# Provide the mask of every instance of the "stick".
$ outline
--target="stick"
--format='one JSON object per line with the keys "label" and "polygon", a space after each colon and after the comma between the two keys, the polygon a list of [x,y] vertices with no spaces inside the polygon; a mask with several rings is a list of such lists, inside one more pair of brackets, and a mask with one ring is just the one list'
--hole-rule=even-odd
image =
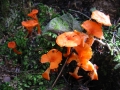
{"label": "stick", "polygon": [[53,84],[52,83],[52,88],[53,88],[60,76],[66,64],[66,63],[69,58],[69,57],[68,55],[67,59],[66,59],[64,64],[62,68],[61,69],[61,70],[58,75]]}

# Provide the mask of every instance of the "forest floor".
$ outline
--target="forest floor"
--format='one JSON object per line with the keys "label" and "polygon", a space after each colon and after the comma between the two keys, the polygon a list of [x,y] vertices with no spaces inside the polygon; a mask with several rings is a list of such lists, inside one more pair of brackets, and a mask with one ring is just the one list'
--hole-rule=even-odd
{"label": "forest floor", "polygon": [[[46,81],[40,77],[39,76],[43,70],[38,70],[41,68],[45,70],[47,68],[42,66],[42,64],[39,65],[39,60],[37,61],[38,57],[39,58],[38,54],[31,52],[34,46],[35,45],[31,43],[34,42],[36,47],[38,43],[39,44],[36,40],[40,38],[33,37],[37,34],[35,33],[34,33],[32,38],[29,38],[30,42],[27,40],[22,42],[27,42],[28,46],[30,46],[29,44],[33,45],[33,47],[31,48],[28,48],[31,53],[27,54],[30,56],[25,55],[23,56],[12,55],[10,50],[4,51],[7,45],[6,42],[10,41],[11,40],[17,40],[16,38],[12,39],[10,38],[14,37],[18,37],[16,36],[18,35],[14,36],[14,33],[22,34],[24,37],[24,33],[18,32],[17,31],[13,33],[13,31],[7,32],[1,29],[2,30],[0,40],[1,47],[0,45],[1,52],[0,57],[0,90],[48,90],[52,90],[48,87],[50,87],[56,79],[56,77],[60,74],[58,73],[51,73],[52,77],[51,76],[52,81]],[[88,78],[87,73],[82,70],[80,70],[80,74],[84,75],[84,78],[80,79],[77,80],[73,78],[68,74],[68,70],[74,71],[73,70],[73,68],[75,68],[76,63],[74,62],[68,66],[66,65],[61,75],[55,84],[53,90],[119,90],[120,88],[120,69],[114,69],[116,62],[114,62],[116,52],[112,52],[115,54],[111,55],[111,51],[107,45],[104,45],[96,41],[95,41],[92,47],[93,53],[94,51],[93,58],[90,60],[94,63],[99,67],[97,73],[98,71],[98,74],[99,80],[95,80],[91,81],[89,77]],[[105,13],[105,14],[109,14],[111,19],[112,24],[117,25],[120,21],[120,15],[119,10],[120,10],[119,6],[120,1],[118,0],[88,0],[59,0],[44,0],[40,2],[38,1],[40,0],[37,0],[33,2],[34,7],[31,8],[38,8],[39,3],[43,3],[43,4],[48,6],[49,7],[54,8],[55,11],[61,15],[64,13],[68,13],[68,12],[74,16],[78,21],[83,21],[89,19],[86,17],[91,17],[91,13],[90,9],[95,8]],[[114,34],[110,34],[117,30],[110,29],[112,30],[109,33],[109,28],[108,27],[104,27],[106,30],[105,34],[109,34],[113,35]],[[20,61],[22,60],[22,59],[27,60],[28,58],[32,60],[32,59],[36,59],[36,61],[29,61],[29,60],[23,63]],[[50,18],[44,22],[43,25],[46,25],[50,19]],[[108,35],[106,39],[106,41],[112,40]],[[12,59],[17,60],[14,58],[20,59],[14,63]],[[62,67],[61,65],[57,72],[59,72]],[[26,2],[25,7],[29,6],[28,2],[27,4]],[[49,46],[44,49],[48,50]],[[120,38],[114,40],[118,40],[119,42]],[[14,89],[10,87],[9,86],[15,87],[14,88]],[[24,54],[28,53],[26,51]],[[11,56],[13,58],[8,58]],[[23,78],[25,80],[20,80]],[[20,28],[22,27],[18,27],[18,29]],[[118,26],[117,28],[114,29],[118,29]],[[11,53],[8,55],[6,54]],[[23,64],[23,67],[22,68],[22,64]],[[24,20],[22,19],[21,19],[19,20]],[[61,63],[64,64],[64,62]],[[32,53],[33,55],[30,54]],[[37,66],[34,65],[36,64]],[[41,80],[40,82],[38,81]],[[9,82],[7,83],[4,82]]]}

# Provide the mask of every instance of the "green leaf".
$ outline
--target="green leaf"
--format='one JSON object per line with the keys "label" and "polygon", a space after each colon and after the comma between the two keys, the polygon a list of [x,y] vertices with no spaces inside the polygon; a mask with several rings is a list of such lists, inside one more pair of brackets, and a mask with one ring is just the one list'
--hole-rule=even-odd
{"label": "green leaf", "polygon": [[48,32],[46,31],[56,32],[60,32],[71,31],[75,30],[82,31],[81,27],[80,26],[80,22],[75,19],[70,13],[66,13],[68,14],[63,14],[63,15],[52,19],[47,25],[43,31],[43,33]]}

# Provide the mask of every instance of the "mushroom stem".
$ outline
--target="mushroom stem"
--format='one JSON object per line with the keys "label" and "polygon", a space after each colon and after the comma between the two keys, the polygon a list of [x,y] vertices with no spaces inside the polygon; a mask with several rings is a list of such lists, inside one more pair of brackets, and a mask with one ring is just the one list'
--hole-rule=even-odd
{"label": "mushroom stem", "polygon": [[17,54],[21,54],[23,53],[19,51],[15,48],[11,49]]}
{"label": "mushroom stem", "polygon": [[77,79],[82,78],[84,76],[79,76],[78,73],[79,67],[76,67],[73,73],[69,72],[70,75]]}
{"label": "mushroom stem", "polygon": [[50,80],[49,74],[50,72],[50,67],[48,68],[47,69],[42,75],[42,77],[46,79],[46,80]]}
{"label": "mushroom stem", "polygon": [[31,37],[32,31],[33,28],[27,28],[28,32],[27,36],[26,37],[27,39],[30,35]]}
{"label": "mushroom stem", "polygon": [[70,50],[71,52],[71,47],[67,47],[67,51],[64,55],[63,53],[63,56],[66,57],[71,53]]}
{"label": "mushroom stem", "polygon": [[37,29],[38,27],[38,34],[41,34],[41,30],[39,21],[37,15],[34,16],[36,17],[32,18],[38,22]]}
{"label": "mushroom stem", "polygon": [[38,10],[37,9],[33,9],[28,15],[30,17],[36,21],[37,21],[38,25],[37,26],[38,30],[38,34],[41,34],[41,30],[38,18],[36,14],[38,13]]}
{"label": "mushroom stem", "polygon": [[38,30],[38,34],[41,34],[41,31],[40,24],[37,25]]}

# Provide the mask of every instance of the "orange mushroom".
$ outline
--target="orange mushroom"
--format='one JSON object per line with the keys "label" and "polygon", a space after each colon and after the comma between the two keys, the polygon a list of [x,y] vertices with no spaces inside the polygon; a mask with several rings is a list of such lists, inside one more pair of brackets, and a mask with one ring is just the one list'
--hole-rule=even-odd
{"label": "orange mushroom", "polygon": [[62,53],[56,49],[51,49],[48,53],[41,56],[41,58],[40,62],[43,63],[49,62],[50,64],[50,69],[53,69],[58,68],[58,64],[61,62],[62,58]]}
{"label": "orange mushroom", "polygon": [[89,60],[87,63],[81,64],[81,68],[85,70],[86,71],[93,71],[94,70],[94,66]]}
{"label": "orange mushroom", "polygon": [[97,10],[96,10],[92,12],[91,18],[97,21],[97,22],[102,24],[106,26],[112,26],[112,24],[111,24],[109,15],[105,15],[104,13]]}
{"label": "orange mushroom", "polygon": [[16,49],[16,45],[15,41],[10,41],[12,42],[8,42],[8,47],[12,49],[16,54],[22,54],[22,52],[21,52]]}
{"label": "orange mushroom", "polygon": [[35,20],[30,20],[26,21],[22,21],[22,25],[28,30],[28,34],[27,36],[28,38],[31,34],[34,27],[38,25],[38,22]]}
{"label": "orange mushroom", "polygon": [[80,25],[87,31],[88,34],[98,37],[96,38],[104,39],[102,28],[101,24],[98,23],[90,20],[87,20],[85,21]]}
{"label": "orange mushroom", "polygon": [[65,57],[69,56],[71,52],[71,47],[67,47],[67,52],[64,54],[62,55]]}
{"label": "orange mushroom", "polygon": [[90,76],[91,80],[98,80],[98,76],[97,71],[98,67],[95,63],[94,66],[94,70],[89,72],[88,75]]}
{"label": "orange mushroom", "polygon": [[84,76],[79,76],[78,73],[79,67],[76,67],[76,68],[73,73],[69,72],[70,75],[77,79],[82,78]]}
{"label": "orange mushroom", "polygon": [[38,13],[38,10],[36,9],[34,9],[27,15],[32,18],[38,22],[37,29],[38,27],[38,34],[42,33],[41,32],[40,24],[36,14]]}
{"label": "orange mushroom", "polygon": [[38,11],[37,9],[33,9],[28,15],[30,17],[36,20],[38,20],[37,15],[35,15],[39,12]]}
{"label": "orange mushroom", "polygon": [[60,47],[65,47],[63,46],[68,47],[73,47],[79,45],[81,42],[80,36],[74,32],[65,32],[63,33],[57,37],[56,42]]}
{"label": "orange mushroom", "polygon": [[47,68],[46,70],[42,75],[42,77],[46,79],[46,80],[50,80],[50,75],[49,77],[50,69],[51,68]]}
{"label": "orange mushroom", "polygon": [[75,47],[74,48],[78,54],[79,60],[80,60],[80,64],[84,64],[88,62],[86,61],[89,61],[91,59],[93,52],[92,54],[92,49],[91,48],[88,44],[84,43],[84,46],[82,45],[81,44]]}

